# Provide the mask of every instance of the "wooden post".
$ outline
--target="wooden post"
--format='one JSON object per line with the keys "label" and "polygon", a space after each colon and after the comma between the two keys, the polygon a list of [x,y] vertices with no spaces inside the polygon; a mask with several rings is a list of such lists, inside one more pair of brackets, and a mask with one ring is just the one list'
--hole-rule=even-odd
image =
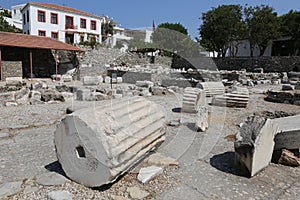
{"label": "wooden post", "polygon": [[2,56],[1,47],[0,50],[0,65],[1,75],[0,79],[1,77],[1,81],[3,81],[3,76],[2,63]]}
{"label": "wooden post", "polygon": [[30,48],[30,77],[32,82],[33,76],[33,72],[32,59],[32,51]]}
{"label": "wooden post", "polygon": [[77,80],[80,80],[80,66],[81,52],[77,52],[79,53],[76,53],[77,60],[78,62],[77,75]]}
{"label": "wooden post", "polygon": [[58,54],[56,50],[55,51],[55,56],[56,70],[56,80],[57,82],[58,74]]}

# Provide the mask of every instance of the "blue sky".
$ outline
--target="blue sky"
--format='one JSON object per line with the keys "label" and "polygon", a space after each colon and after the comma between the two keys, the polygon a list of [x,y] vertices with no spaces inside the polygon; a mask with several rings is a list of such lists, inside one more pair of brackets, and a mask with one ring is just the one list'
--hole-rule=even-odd
{"label": "blue sky", "polygon": [[[213,7],[217,7],[223,4],[239,4],[243,6],[246,4],[254,6],[263,4],[271,6],[280,15],[284,14],[292,9],[295,10],[300,11],[300,0],[253,0],[249,1],[241,0],[186,0],[182,1],[174,0],[149,0],[145,1],[139,0],[104,0],[106,1],[98,0],[38,0],[38,2],[43,2],[59,4],[85,11],[98,15],[103,15],[111,17],[116,21],[120,23],[122,27],[131,29],[148,27],[152,27],[152,21],[154,20],[156,26],[161,23],[167,22],[172,23],[180,23],[188,29],[189,35],[193,38],[199,36],[197,30],[200,26],[201,22],[200,18],[202,14],[208,11]],[[29,2],[22,0],[0,0],[0,6],[6,8],[12,7],[10,6]],[[33,1],[37,0],[30,0]]]}

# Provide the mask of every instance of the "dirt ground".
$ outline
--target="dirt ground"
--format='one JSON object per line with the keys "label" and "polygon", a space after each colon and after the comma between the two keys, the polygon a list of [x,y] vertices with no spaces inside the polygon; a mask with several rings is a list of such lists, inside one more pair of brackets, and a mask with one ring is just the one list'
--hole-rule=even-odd
{"label": "dirt ground", "polygon": [[[73,195],[73,199],[116,199],[115,195],[131,199],[126,189],[132,186],[137,186],[151,194],[146,199],[255,199],[298,199],[300,195],[300,168],[288,167],[272,163],[253,178],[248,178],[241,175],[234,165],[234,158],[233,137],[239,130],[238,125],[254,112],[273,111],[282,111],[292,114],[300,114],[300,106],[268,102],[264,100],[265,92],[271,88],[280,88],[282,85],[261,85],[250,88],[250,101],[247,108],[231,108],[210,106],[210,128],[204,132],[196,132],[194,129],[195,115],[177,112],[181,106],[182,94],[146,97],[161,105],[167,121],[174,120],[180,120],[181,124],[179,127],[167,127],[166,141],[156,150],[161,154],[175,158],[179,161],[179,166],[170,166],[164,169],[163,174],[144,184],[138,182],[136,171],[140,166],[144,166],[143,161],[136,169],[122,177],[115,183],[107,187],[92,189],[83,186],[69,180],[65,184],[56,186],[44,186],[36,184],[35,177],[40,174],[51,171],[59,172],[59,166],[56,158],[53,137],[56,125],[65,115],[65,108],[70,107],[76,109],[103,104],[105,102],[81,102],[71,99],[64,103],[48,104],[37,106],[26,105],[14,107],[0,107],[0,132],[8,132],[11,136],[7,138],[0,138],[0,151],[2,155],[0,159],[0,183],[15,181],[23,181],[22,189],[19,193],[5,199],[45,199],[48,192],[58,190],[67,190]],[[24,192],[29,188],[35,188],[33,192]]]}

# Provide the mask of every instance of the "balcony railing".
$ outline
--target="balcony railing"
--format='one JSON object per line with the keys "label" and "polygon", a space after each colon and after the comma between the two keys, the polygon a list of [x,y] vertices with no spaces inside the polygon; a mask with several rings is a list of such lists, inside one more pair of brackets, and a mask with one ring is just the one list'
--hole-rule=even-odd
{"label": "balcony railing", "polygon": [[65,27],[65,29],[78,29],[78,27],[70,24],[66,24]]}

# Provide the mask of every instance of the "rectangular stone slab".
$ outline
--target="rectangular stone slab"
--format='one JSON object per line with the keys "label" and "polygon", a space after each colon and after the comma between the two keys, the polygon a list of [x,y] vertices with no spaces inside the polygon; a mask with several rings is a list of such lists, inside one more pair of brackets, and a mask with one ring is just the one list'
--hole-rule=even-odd
{"label": "rectangular stone slab", "polygon": [[283,148],[292,149],[299,149],[300,147],[300,115],[294,115],[296,116],[292,116],[286,117],[273,119],[273,122],[278,124],[278,129],[277,133],[275,137],[275,150],[279,150]]}

